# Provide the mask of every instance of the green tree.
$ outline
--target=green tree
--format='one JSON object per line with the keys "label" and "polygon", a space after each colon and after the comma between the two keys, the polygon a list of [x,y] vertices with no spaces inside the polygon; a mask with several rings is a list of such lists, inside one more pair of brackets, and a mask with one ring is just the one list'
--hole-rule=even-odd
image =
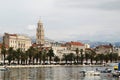
{"label": "green tree", "polygon": [[68,56],[65,54],[63,54],[63,56],[62,60],[65,60],[65,64],[68,64]]}
{"label": "green tree", "polygon": [[39,51],[38,55],[40,64],[41,64],[42,58],[42,51],[43,50]]}
{"label": "green tree", "polygon": [[39,58],[39,52],[37,48],[36,47],[35,52],[34,58],[36,59],[36,63],[38,64]]}
{"label": "green tree", "polygon": [[104,54],[99,54],[100,62],[102,64],[104,60]]}
{"label": "green tree", "polygon": [[12,63],[10,62],[14,59],[13,58],[14,51],[12,47],[11,46],[8,50],[8,54],[7,59],[9,63],[10,64]]}
{"label": "green tree", "polygon": [[111,63],[113,60],[113,54],[112,52],[109,54],[110,60]]}
{"label": "green tree", "polygon": [[1,54],[3,55],[3,64],[5,64],[5,60],[7,52],[4,42],[3,42],[1,50]]}
{"label": "green tree", "polygon": [[86,65],[90,56],[88,51],[85,51],[85,55]]}
{"label": "green tree", "polygon": [[94,59],[95,59],[97,65],[99,60],[100,60],[99,55],[100,54],[96,54]]}
{"label": "green tree", "polygon": [[113,56],[113,60],[116,62],[117,62],[119,55],[118,57],[118,53],[113,53],[112,56]]}
{"label": "green tree", "polygon": [[42,50],[42,57],[43,63],[44,65],[47,57],[47,51],[46,50]]}
{"label": "green tree", "polygon": [[57,64],[60,60],[61,59],[57,56],[56,57],[55,55],[54,60]]}
{"label": "green tree", "polygon": [[77,64],[78,64],[79,58],[79,49],[77,47],[75,51],[76,51],[76,55],[78,56],[76,56],[77,60]]}
{"label": "green tree", "polygon": [[84,58],[83,53],[83,49],[80,49],[80,53],[81,57],[80,56],[81,60],[81,66],[83,64],[83,60]]}
{"label": "green tree", "polygon": [[22,50],[21,55],[21,64],[27,64],[28,58],[27,51],[23,52]]}
{"label": "green tree", "polygon": [[31,47],[27,50],[27,52],[29,59],[29,64],[31,64],[34,53],[34,49],[35,48]]}
{"label": "green tree", "polygon": [[16,50],[16,56],[17,62],[19,65],[20,62],[22,50],[19,48]]}
{"label": "green tree", "polygon": [[67,55],[68,60],[71,62],[71,65],[73,60],[74,62],[75,55],[72,53],[71,53]]}
{"label": "green tree", "polygon": [[109,60],[110,59],[109,54],[110,53],[108,53],[104,55],[104,59],[107,64]]}
{"label": "green tree", "polygon": [[52,48],[48,51],[47,56],[49,57],[50,65],[51,63],[52,57],[54,57],[54,53]]}
{"label": "green tree", "polygon": [[90,59],[92,65],[93,63],[93,61],[96,54],[94,50],[92,50],[88,53],[90,53]]}
{"label": "green tree", "polygon": [[32,60],[33,62],[31,63],[35,64],[35,59],[37,63],[38,61],[38,52],[37,48],[33,48],[33,52],[32,56],[33,56]]}

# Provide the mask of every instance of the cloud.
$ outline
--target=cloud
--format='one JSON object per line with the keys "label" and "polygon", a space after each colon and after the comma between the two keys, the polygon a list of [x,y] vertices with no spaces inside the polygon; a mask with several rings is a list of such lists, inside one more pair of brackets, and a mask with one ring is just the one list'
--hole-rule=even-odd
{"label": "cloud", "polygon": [[[55,40],[71,40],[88,39],[93,40],[97,39],[102,40],[104,37],[104,39],[113,40],[113,38],[117,40],[119,40],[118,39],[120,32],[117,30],[120,30],[120,14],[120,4],[119,6],[120,1],[118,0],[23,0],[15,1],[17,0],[10,1],[8,0],[7,2],[5,1],[1,1],[0,6],[0,14],[1,12],[0,19],[0,26],[3,26],[1,30],[1,32],[8,32],[23,33],[35,36],[36,32],[37,23],[41,15],[41,20],[45,29],[45,33],[46,37],[51,38]],[[111,38],[107,38],[111,36],[109,35],[112,35]],[[32,25],[27,25],[29,24],[34,24]]]}
{"label": "cloud", "polygon": [[119,6],[120,0],[60,0],[62,1],[57,0],[56,3],[60,2],[58,3],[60,4],[56,4],[56,6],[61,7],[68,8],[72,8],[77,9],[75,8],[84,9],[82,8],[87,9],[93,9],[106,10],[120,10],[120,4]]}
{"label": "cloud", "polygon": [[120,0],[109,0],[111,1],[104,2],[101,4],[97,6],[97,8],[105,10],[119,10],[120,12],[120,3],[119,5],[120,1]]}

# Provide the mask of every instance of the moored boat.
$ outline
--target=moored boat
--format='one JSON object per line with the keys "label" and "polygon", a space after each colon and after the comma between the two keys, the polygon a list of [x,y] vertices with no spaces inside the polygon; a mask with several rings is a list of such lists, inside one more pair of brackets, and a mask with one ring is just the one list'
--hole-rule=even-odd
{"label": "moored boat", "polygon": [[94,71],[80,71],[81,76],[100,76],[100,72]]}
{"label": "moored boat", "polygon": [[5,66],[1,67],[0,66],[0,71],[5,71],[10,70]]}

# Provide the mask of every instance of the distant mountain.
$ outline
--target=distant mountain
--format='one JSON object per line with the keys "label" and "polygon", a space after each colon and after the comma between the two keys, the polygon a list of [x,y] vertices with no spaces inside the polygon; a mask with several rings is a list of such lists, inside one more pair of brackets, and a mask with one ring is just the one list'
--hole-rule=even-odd
{"label": "distant mountain", "polygon": [[60,43],[65,44],[67,42],[65,41],[57,41]]}
{"label": "distant mountain", "polygon": [[116,42],[113,44],[117,47],[120,47],[120,42]]}
{"label": "distant mountain", "polygon": [[[120,42],[108,42],[96,41],[84,40],[77,40],[77,41],[85,44],[89,44],[91,48],[93,48],[100,45],[107,45],[111,44],[116,47],[120,47]],[[58,41],[61,43],[65,43],[67,41]]]}
{"label": "distant mountain", "polygon": [[[31,38],[33,44],[34,43],[36,42],[36,37],[34,36],[29,37]],[[50,42],[55,42],[55,41],[46,37],[45,36],[45,41]]]}
{"label": "distant mountain", "polygon": [[[83,40],[79,40],[77,41],[81,42],[85,44],[89,44],[91,48],[93,48],[100,45],[107,45],[111,43],[109,42],[105,42],[95,41]],[[113,43],[112,43],[113,45],[115,44]]]}

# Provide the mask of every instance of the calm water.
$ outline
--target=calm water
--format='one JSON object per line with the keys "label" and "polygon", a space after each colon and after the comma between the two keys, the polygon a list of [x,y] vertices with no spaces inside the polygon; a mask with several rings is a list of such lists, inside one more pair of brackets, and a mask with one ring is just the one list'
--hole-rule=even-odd
{"label": "calm water", "polygon": [[[55,67],[39,68],[22,68],[10,69],[10,71],[0,71],[0,80],[120,80],[118,79],[113,78],[109,77],[106,77],[102,78],[98,76],[94,77],[96,76],[90,77],[92,76],[85,77],[81,77],[79,72],[82,70],[95,70],[96,68],[97,67],[86,67],[72,66],[63,66],[59,67]],[[101,69],[103,69],[106,67],[98,67],[97,68]]]}

